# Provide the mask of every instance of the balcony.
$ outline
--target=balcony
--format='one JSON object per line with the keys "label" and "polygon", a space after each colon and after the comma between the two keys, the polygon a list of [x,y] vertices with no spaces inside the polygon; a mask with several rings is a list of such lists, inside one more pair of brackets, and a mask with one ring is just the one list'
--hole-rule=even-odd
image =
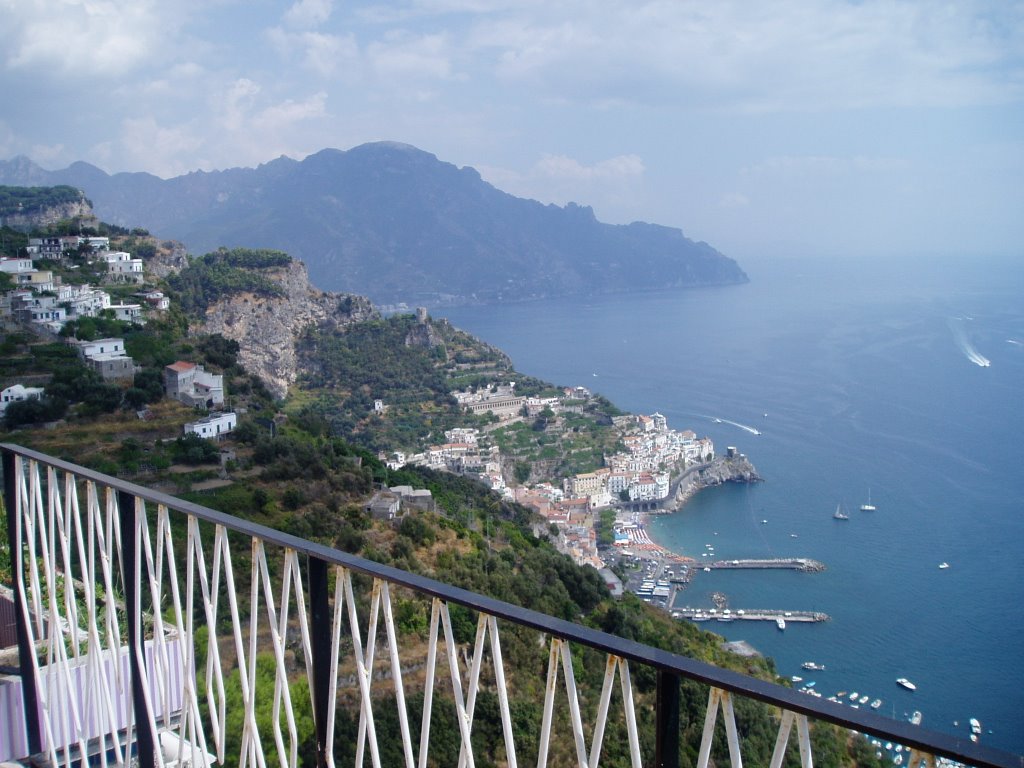
{"label": "balcony", "polygon": [[[344,757],[358,765],[419,767],[447,763],[508,765],[658,766],[743,764],[744,746],[736,710],[747,700],[759,702],[776,734],[770,765],[813,766],[813,723],[832,723],[858,738],[898,744],[903,766],[959,764],[1022,768],[1024,758],[867,711],[854,709],[360,558],[6,443],[1,446],[20,672],[0,685],[0,705],[9,715],[0,724],[0,761],[32,758],[53,765],[238,766],[333,766]],[[502,653],[502,637],[527,638],[547,665],[507,664]],[[707,704],[702,722],[681,723],[680,692],[698,689]],[[402,632],[400,613],[414,601],[423,601],[430,625],[417,633]],[[530,689],[543,699],[540,722],[522,722],[516,699]],[[653,705],[639,705],[634,676],[654,682]],[[485,729],[499,748],[483,756],[475,733]],[[475,637],[459,642],[459,621],[465,637],[467,617],[475,617]],[[597,668],[583,681],[583,658],[600,660]]]}

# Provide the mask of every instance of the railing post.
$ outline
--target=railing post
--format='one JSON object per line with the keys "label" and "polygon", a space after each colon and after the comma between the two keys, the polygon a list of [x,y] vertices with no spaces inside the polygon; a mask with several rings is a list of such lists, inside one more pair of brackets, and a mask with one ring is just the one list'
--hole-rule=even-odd
{"label": "railing post", "polygon": [[660,669],[657,674],[656,696],[655,751],[655,767],[660,768],[678,768],[680,755],[679,745],[680,737],[679,711],[680,707],[680,679],[678,675]]}
{"label": "railing post", "polygon": [[[137,757],[140,768],[156,768],[156,742],[147,702],[148,677],[144,661],[145,649],[145,633],[143,629],[140,584],[141,574],[138,560],[137,539],[139,523],[136,508],[136,496],[121,490],[117,492],[122,554],[122,569],[124,585],[132,695],[133,720],[135,725]],[[159,610],[160,606],[154,606],[154,610]]]}
{"label": "railing post", "polygon": [[2,458],[4,482],[4,499],[12,578],[13,599],[15,608],[17,642],[19,658],[19,673],[21,681],[28,751],[30,755],[39,754],[42,750],[39,702],[34,667],[31,660],[34,651],[25,617],[27,613],[27,601],[22,588],[22,577],[24,573],[23,550],[17,543],[17,478],[15,473],[16,457],[10,450],[4,448]]}
{"label": "railing post", "polygon": [[332,617],[329,604],[328,570],[327,563],[319,558],[308,557],[308,568],[310,607],[310,641],[312,654],[314,722],[316,733],[317,768],[327,768],[329,754],[332,747],[327,741],[329,704],[333,689],[331,682]]}

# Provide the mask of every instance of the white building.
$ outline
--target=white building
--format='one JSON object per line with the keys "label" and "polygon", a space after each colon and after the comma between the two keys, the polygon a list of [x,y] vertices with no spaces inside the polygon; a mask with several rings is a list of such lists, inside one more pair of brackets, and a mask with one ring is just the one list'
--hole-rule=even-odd
{"label": "white building", "polygon": [[116,320],[126,321],[138,324],[143,324],[144,320],[142,313],[141,305],[137,304],[119,304],[115,305],[111,304],[108,308],[114,311]]}
{"label": "white building", "polygon": [[71,340],[70,343],[77,348],[78,354],[85,360],[97,355],[104,355],[125,354],[124,338],[105,338],[92,341],[87,341]]}
{"label": "white building", "polygon": [[209,415],[196,421],[184,424],[184,434],[192,433],[204,438],[216,438],[232,431],[237,426],[237,416],[233,411]]}
{"label": "white building", "polygon": [[223,376],[206,372],[203,366],[182,361],[164,367],[164,383],[167,396],[193,406],[209,408],[224,404]]}
{"label": "white building", "polygon": [[13,402],[23,401],[33,399],[38,399],[44,394],[44,389],[39,387],[26,387],[19,383],[6,388],[0,391],[0,413],[4,412],[9,404]]}
{"label": "white building", "polygon": [[16,274],[22,272],[30,272],[34,270],[33,261],[29,258],[0,258],[0,270],[9,274]]}

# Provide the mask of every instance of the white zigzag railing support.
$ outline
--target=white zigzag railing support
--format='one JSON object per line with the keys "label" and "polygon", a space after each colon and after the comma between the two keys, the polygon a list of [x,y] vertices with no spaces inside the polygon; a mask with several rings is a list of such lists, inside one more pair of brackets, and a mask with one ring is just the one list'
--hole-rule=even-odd
{"label": "white zigzag railing support", "polygon": [[786,710],[782,715],[780,726],[771,762],[769,768],[781,768],[792,727],[795,721],[798,733],[798,742],[802,768],[813,768],[813,760],[811,751],[809,727],[806,715],[799,714]]}
{"label": "white zigzag railing support", "polygon": [[742,768],[742,762],[731,692],[716,688],[711,688],[706,713],[701,745],[697,762],[698,768],[707,768],[709,761],[718,710],[720,705],[725,723],[732,768]]}
{"label": "white zigzag railing support", "polygon": [[[656,768],[678,765],[680,684],[684,677],[710,689],[696,765],[708,767],[721,710],[732,768],[743,768],[734,704],[736,695],[757,700],[781,712],[770,768],[784,765],[795,727],[801,768],[813,768],[810,718],[905,745],[906,768],[936,768],[942,758],[981,768],[1020,768],[1020,757],[829,702],[818,702],[798,692],[623,639],[275,531],[7,443],[2,451],[4,505],[12,568],[24,727],[19,747],[59,768],[90,764],[150,768],[203,768],[234,759],[229,750],[238,748],[238,768],[268,768],[267,748],[282,768],[299,768],[303,700],[296,695],[291,650],[301,645],[315,730],[317,768],[334,768],[339,697],[360,709],[354,740],[345,746],[359,767],[381,768],[383,708],[395,705],[402,757],[391,760],[405,768],[423,768],[448,756],[430,755],[434,685],[452,697],[459,739],[449,761],[459,768],[475,767],[474,725],[486,732],[490,750],[503,738],[505,766],[519,768],[509,695],[525,668],[506,679],[498,620],[549,639],[542,721],[526,738],[537,738],[537,767],[546,768],[552,750],[557,688],[564,686],[570,726],[577,768],[597,768],[607,756],[617,676],[632,768],[643,764],[630,669],[637,663],[657,674],[653,751]],[[414,745],[393,598],[395,588],[430,603],[429,626],[424,663],[419,743]],[[572,646],[604,655],[604,675],[588,735],[580,697],[597,693],[577,686]],[[478,616],[473,644],[457,642],[451,606]],[[249,545],[248,593],[240,599],[232,551]],[[497,722],[478,723],[482,690],[497,698]],[[372,579],[365,626],[360,624],[356,585]],[[394,696],[373,691],[374,670],[390,669]],[[227,675],[237,675],[240,711],[229,712]],[[340,669],[353,669],[358,688],[340,689]],[[438,654],[443,652],[450,680],[437,681]],[[418,672],[412,690],[421,691]]]}
{"label": "white zigzag railing support", "polygon": [[558,637],[552,637],[550,651],[538,763],[540,767],[546,766],[553,718],[554,697],[557,684],[559,660],[563,671],[579,768],[595,768],[599,763],[614,682],[615,672],[619,671],[622,698],[630,749],[630,756],[632,768],[639,768],[641,764],[640,747],[628,665],[624,659],[609,654],[606,661],[604,678],[589,756],[586,746],[570,647],[568,642]]}

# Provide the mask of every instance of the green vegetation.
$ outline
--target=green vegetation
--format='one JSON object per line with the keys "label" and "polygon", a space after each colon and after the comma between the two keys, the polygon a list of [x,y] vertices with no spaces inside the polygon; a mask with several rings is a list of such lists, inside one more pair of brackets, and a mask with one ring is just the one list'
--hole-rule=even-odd
{"label": "green vegetation", "polygon": [[0,186],[0,216],[5,217],[17,214],[29,214],[66,204],[84,200],[84,196],[81,191],[73,187],[64,185],[49,187],[22,187]]}
{"label": "green vegetation", "polygon": [[[430,435],[440,436],[442,431],[460,423],[460,411],[451,396],[445,368],[448,362],[447,344],[431,346],[407,345],[406,340],[417,324],[413,316],[403,315],[382,320],[360,323],[341,335],[310,329],[301,345],[300,354],[308,370],[313,370],[301,382],[304,389],[325,390],[332,394],[308,406],[328,420],[333,434],[346,435],[375,450],[416,447]],[[388,407],[384,413],[375,412],[373,406],[378,398]]]}
{"label": "green vegetation", "polygon": [[213,303],[225,296],[246,292],[266,297],[274,297],[284,295],[281,287],[269,277],[253,270],[286,266],[292,258],[281,251],[236,248],[231,250],[223,249],[191,261],[189,267],[168,278],[168,283],[173,299],[184,312],[191,315],[201,314]]}

